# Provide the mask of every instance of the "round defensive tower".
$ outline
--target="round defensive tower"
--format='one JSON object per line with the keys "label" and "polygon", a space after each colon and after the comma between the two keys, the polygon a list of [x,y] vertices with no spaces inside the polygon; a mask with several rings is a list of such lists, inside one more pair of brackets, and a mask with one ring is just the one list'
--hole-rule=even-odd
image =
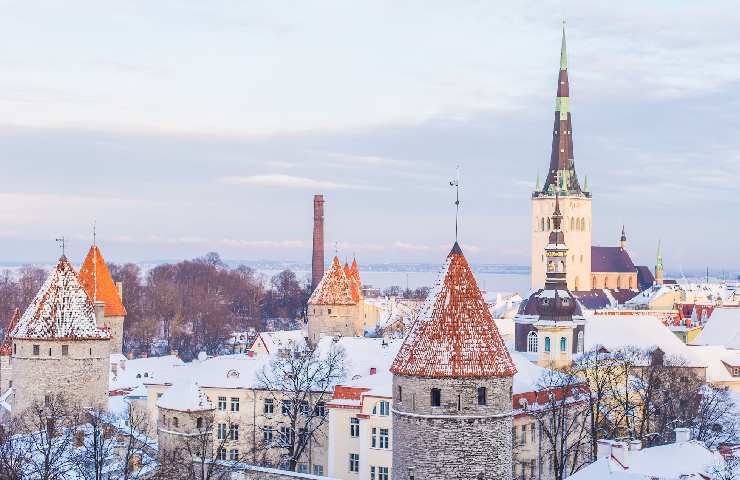
{"label": "round defensive tower", "polygon": [[455,242],[436,284],[392,365],[393,381],[393,479],[398,480],[475,479],[510,480],[512,476],[512,380],[516,369],[459,245]]}

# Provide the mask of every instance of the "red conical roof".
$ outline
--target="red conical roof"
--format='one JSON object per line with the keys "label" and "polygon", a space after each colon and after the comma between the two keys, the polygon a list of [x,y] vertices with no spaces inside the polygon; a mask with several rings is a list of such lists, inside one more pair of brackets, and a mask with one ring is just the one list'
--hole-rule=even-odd
{"label": "red conical roof", "polygon": [[400,349],[390,369],[393,374],[422,377],[479,378],[502,377],[514,376],[516,369],[481,293],[470,267],[459,246],[456,242],[448,257],[434,288],[430,293],[420,314]]}
{"label": "red conical roof", "polygon": [[337,256],[335,256],[330,267],[325,273],[318,285],[309,299],[307,304],[316,305],[353,305],[357,303],[353,294],[353,283],[346,273]]}
{"label": "red conical roof", "polygon": [[118,289],[113,280],[103,257],[97,245],[92,245],[79,271],[79,280],[92,302],[99,300],[105,302],[105,308],[104,312],[105,316],[125,316],[127,313],[125,308],[119,295]]}

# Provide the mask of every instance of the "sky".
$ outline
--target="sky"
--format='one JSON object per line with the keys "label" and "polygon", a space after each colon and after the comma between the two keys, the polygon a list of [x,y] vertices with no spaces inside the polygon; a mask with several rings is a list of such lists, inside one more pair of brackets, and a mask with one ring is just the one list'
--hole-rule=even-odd
{"label": "sky", "polygon": [[69,257],[83,259],[96,222],[98,242],[110,262],[189,258],[216,250],[226,259],[310,261],[313,193],[325,194],[327,251],[367,262],[441,262],[454,240],[454,192],[448,184],[459,164],[461,190],[460,239],[467,256],[475,263],[529,264],[530,198],[537,174],[544,175],[548,166],[562,22],[566,18],[576,168],[593,193],[593,243],[616,246],[623,223],[635,261],[652,266],[660,238],[667,270],[740,268],[735,248],[740,231],[737,174],[740,159],[740,10],[733,2],[627,1],[607,6],[603,2],[369,1],[135,1],[95,1],[2,1],[0,37],[0,262],[50,261],[60,254],[54,239],[65,235]]}

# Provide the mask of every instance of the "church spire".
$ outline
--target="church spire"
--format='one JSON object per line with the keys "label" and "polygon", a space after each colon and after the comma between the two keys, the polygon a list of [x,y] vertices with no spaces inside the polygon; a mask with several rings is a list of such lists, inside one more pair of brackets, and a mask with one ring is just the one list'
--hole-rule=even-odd
{"label": "church spire", "polygon": [[661,244],[660,239],[658,242],[658,246],[656,259],[655,272],[655,280],[656,284],[664,284],[664,271]]}
{"label": "church spire", "polygon": [[624,225],[622,225],[622,228],[620,240],[620,248],[625,249],[627,245],[627,239]]}
{"label": "church spire", "polygon": [[[581,188],[575,171],[573,149],[571,115],[569,103],[569,88],[565,25],[563,26],[560,57],[560,66],[555,106],[555,114],[550,164],[543,190],[535,193],[553,194],[554,190],[561,186],[566,195],[588,195]],[[561,181],[559,185],[555,178],[559,176]]]}

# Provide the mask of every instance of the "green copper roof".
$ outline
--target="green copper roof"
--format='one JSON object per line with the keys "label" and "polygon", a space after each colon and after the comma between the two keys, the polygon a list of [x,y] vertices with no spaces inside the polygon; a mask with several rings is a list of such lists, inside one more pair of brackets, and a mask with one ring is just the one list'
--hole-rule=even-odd
{"label": "green copper roof", "polygon": [[657,257],[656,262],[656,266],[660,267],[662,270],[663,266],[663,261],[661,247],[661,243],[659,239],[658,244]]}
{"label": "green copper roof", "polygon": [[563,26],[561,46],[560,65],[560,70],[567,70],[567,61],[566,42],[565,27],[565,23]]}

